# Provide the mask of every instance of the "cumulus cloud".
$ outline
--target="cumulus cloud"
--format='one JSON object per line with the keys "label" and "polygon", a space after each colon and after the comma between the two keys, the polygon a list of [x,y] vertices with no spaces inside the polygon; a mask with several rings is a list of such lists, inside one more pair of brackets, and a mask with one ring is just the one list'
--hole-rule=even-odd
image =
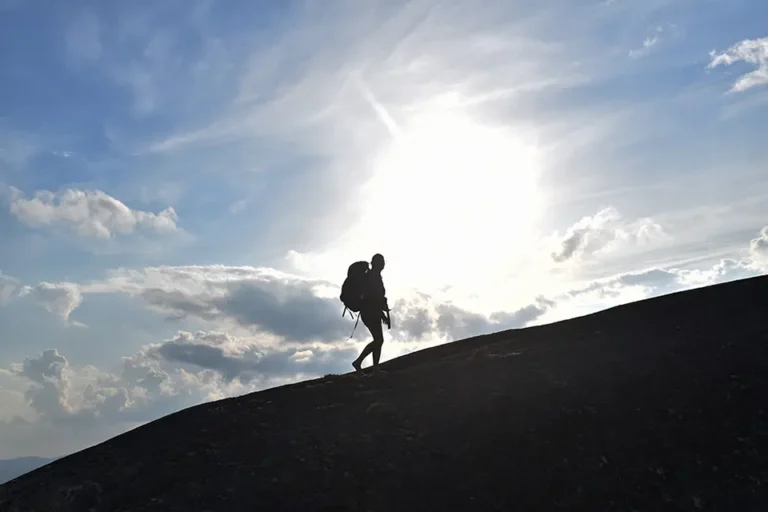
{"label": "cumulus cloud", "polygon": [[167,363],[215,371],[227,382],[237,379],[241,382],[248,383],[257,378],[278,376],[283,377],[299,374],[314,374],[318,375],[331,372],[346,371],[349,363],[356,355],[355,348],[349,344],[343,343],[332,345],[315,344],[311,349],[296,350],[292,348],[274,348],[259,342],[254,338],[235,337],[227,333],[213,331],[192,333],[180,331],[174,338],[146,347],[142,354],[149,360],[158,359]]}
{"label": "cumulus cloud", "polygon": [[30,383],[25,395],[26,402],[37,415],[35,423],[75,424],[90,427],[107,422],[126,422],[146,421],[207,398],[207,391],[200,387],[190,386],[179,370],[166,372],[155,363],[146,359],[142,353],[123,358],[123,370],[117,374],[106,373],[92,366],[73,368],[67,359],[54,348],[32,357],[27,357],[23,363],[12,365],[12,371],[17,377],[25,379]]}
{"label": "cumulus cloud", "polygon": [[732,92],[742,92],[757,86],[768,85],[768,37],[742,41],[732,46],[720,54],[714,51],[710,53],[711,60],[708,68],[714,68],[722,65],[729,66],[735,63],[740,62],[754,65],[756,69],[740,77],[733,85],[731,89]]}
{"label": "cumulus cloud", "polygon": [[750,241],[749,250],[749,255],[752,266],[756,269],[764,272],[768,272],[768,226],[764,226],[761,230],[757,237]]}
{"label": "cumulus cloud", "polygon": [[179,331],[174,337],[142,347],[138,352],[122,358],[122,371],[108,374],[92,366],[76,368],[54,348],[12,366],[11,374],[30,382],[24,398],[38,417],[38,421],[79,423],[92,426],[102,421],[145,421],[189,405],[253,391],[303,378],[347,371],[351,360],[357,355],[356,347],[348,343],[333,345],[316,344],[300,350],[290,347],[268,347],[253,337],[237,337],[224,332],[210,331],[189,332]]}
{"label": "cumulus cloud", "polygon": [[158,383],[164,380],[161,374],[155,374],[152,367],[126,364],[121,376],[102,372],[91,366],[76,369],[71,367],[69,361],[54,348],[32,357],[27,357],[23,363],[12,366],[15,374],[31,382],[25,394],[26,401],[38,416],[36,421],[57,423],[68,422],[82,423],[91,426],[103,419],[147,420],[155,416],[162,411],[147,406],[159,401],[164,392]]}
{"label": "cumulus cloud", "polygon": [[174,209],[170,207],[158,213],[154,213],[131,209],[120,201],[99,190],[89,190],[67,189],[56,193],[44,190],[36,192],[32,198],[26,199],[18,189],[12,189],[10,208],[11,213],[29,227],[62,226],[72,230],[80,236],[106,239],[119,235],[129,234],[140,229],[152,231],[162,234],[172,233],[178,230],[178,217]]}
{"label": "cumulus cloud", "polygon": [[616,209],[608,207],[591,216],[586,216],[569,228],[565,234],[558,240],[556,250],[550,255],[555,262],[560,263],[575,259],[587,258],[594,255],[614,250],[619,244],[626,243],[642,244],[661,239],[666,236],[662,226],[648,218],[640,219],[634,222],[626,222]]}
{"label": "cumulus cloud", "polygon": [[93,283],[84,289],[89,292],[122,292],[142,299],[155,311],[171,319],[194,317],[213,323],[226,323],[272,335],[284,340],[297,342],[342,340],[348,328],[341,316],[342,305],[338,298],[338,286],[322,280],[295,276],[267,268],[215,266],[152,267],[139,270],[117,270],[103,283]]}
{"label": "cumulus cloud", "polygon": [[[71,313],[82,303],[82,295],[79,287],[76,283],[62,282],[56,283],[42,282],[34,286],[26,286],[21,289],[20,296],[27,296],[38,302],[48,311],[58,316],[64,320],[69,321]],[[83,324],[76,323],[76,325],[82,326]]]}
{"label": "cumulus cloud", "polygon": [[434,323],[439,333],[443,336],[450,339],[460,339],[490,332],[523,327],[543,315],[553,303],[545,299],[539,299],[537,302],[513,312],[494,312],[488,316],[464,310],[453,305],[442,304],[437,307],[437,317]]}
{"label": "cumulus cloud", "polygon": [[416,298],[411,300],[402,299],[397,301],[394,308],[396,315],[394,319],[395,324],[393,335],[398,340],[407,341],[424,337],[436,337],[443,340],[454,340],[506,329],[523,327],[537,320],[556,304],[554,302],[542,297],[537,298],[533,303],[511,312],[499,311],[487,315],[466,310],[453,304],[436,302],[429,295],[421,294]]}
{"label": "cumulus cloud", "polygon": [[754,275],[747,261],[728,259],[722,259],[711,267],[706,269],[662,268],[653,268],[640,271],[626,273],[595,281],[585,286],[576,288],[563,296],[572,298],[587,295],[592,295],[602,299],[609,299],[617,297],[631,288],[639,288],[643,297],[647,297],[715,284]]}
{"label": "cumulus cloud", "polygon": [[240,378],[248,380],[252,374],[257,372],[259,363],[265,355],[256,347],[241,343],[234,337],[222,332],[200,332],[196,334],[185,332],[179,332],[176,337],[153,346],[147,350],[147,357],[156,357],[168,362],[196,366],[200,368],[214,370],[221,374],[228,381]]}
{"label": "cumulus cloud", "polygon": [[69,391],[70,387],[69,374],[69,364],[66,358],[55,349],[45,351],[36,357],[26,358],[22,364],[16,370],[18,374],[31,380],[33,384],[28,390],[25,397],[35,411],[45,417],[52,418],[60,418],[70,414],[73,410],[69,404]]}

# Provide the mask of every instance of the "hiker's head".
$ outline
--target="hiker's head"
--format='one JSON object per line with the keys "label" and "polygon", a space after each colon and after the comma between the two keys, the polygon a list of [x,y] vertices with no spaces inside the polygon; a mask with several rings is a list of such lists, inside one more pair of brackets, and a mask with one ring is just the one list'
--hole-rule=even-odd
{"label": "hiker's head", "polygon": [[372,257],[371,263],[372,269],[379,271],[383,270],[385,266],[385,261],[383,255],[382,255],[378,253]]}

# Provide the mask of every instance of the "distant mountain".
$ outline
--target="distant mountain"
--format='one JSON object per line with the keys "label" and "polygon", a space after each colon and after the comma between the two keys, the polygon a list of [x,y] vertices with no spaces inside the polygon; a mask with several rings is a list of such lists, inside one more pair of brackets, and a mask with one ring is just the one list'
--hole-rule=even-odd
{"label": "distant mountain", "polygon": [[51,458],[31,457],[22,457],[18,458],[0,460],[0,484],[4,483],[55,460]]}

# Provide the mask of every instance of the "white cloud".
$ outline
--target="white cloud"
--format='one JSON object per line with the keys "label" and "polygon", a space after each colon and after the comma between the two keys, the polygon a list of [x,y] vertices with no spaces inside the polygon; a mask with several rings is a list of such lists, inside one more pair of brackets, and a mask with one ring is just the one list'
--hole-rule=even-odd
{"label": "white cloud", "polygon": [[347,343],[338,343],[331,345],[314,343],[299,351],[293,349],[262,343],[254,337],[238,337],[222,332],[200,332],[194,333],[180,331],[174,338],[143,348],[142,355],[149,361],[157,360],[193,371],[209,370],[215,372],[227,383],[236,380],[246,384],[258,379],[281,377],[291,377],[298,374],[311,375],[321,375],[331,372],[346,371],[350,361],[357,355],[354,345]]}
{"label": "white cloud", "polygon": [[639,219],[633,222],[626,221],[615,208],[610,207],[601,210],[592,216],[586,216],[569,228],[563,236],[559,238],[556,249],[551,254],[552,260],[558,263],[562,263],[572,260],[579,260],[588,258],[615,250],[623,245],[641,245],[665,239],[667,235],[662,226],[649,218]]}
{"label": "white cloud", "polygon": [[[60,317],[65,321],[69,321],[71,313],[82,303],[82,295],[79,287],[76,283],[62,282],[56,283],[42,282],[34,286],[24,286],[20,291],[19,296],[28,296],[37,301],[48,311]],[[73,325],[84,326],[78,322],[73,322]]]}
{"label": "white cloud", "polygon": [[755,70],[740,77],[733,85],[731,89],[732,92],[742,92],[757,86],[768,85],[768,37],[742,41],[732,46],[720,54],[714,51],[710,53],[711,61],[708,67],[713,68],[723,65],[728,66],[738,62],[742,62],[756,66]]}
{"label": "white cloud", "polygon": [[563,294],[553,297],[556,307],[550,309],[540,318],[540,322],[553,322],[596,312],[610,307],[661,295],[725,282],[754,276],[755,274],[746,261],[723,259],[710,267],[704,268],[653,268],[620,274],[592,281],[574,288]]}
{"label": "white cloud", "polygon": [[170,207],[158,213],[153,213],[132,209],[113,197],[99,190],[87,190],[67,189],[60,192],[37,191],[32,199],[25,199],[19,190],[12,189],[10,212],[29,227],[56,226],[65,226],[81,236],[106,239],[119,235],[129,234],[139,229],[148,230],[163,234],[171,233],[178,230],[177,223],[178,217],[174,209]]}
{"label": "white cloud", "polygon": [[73,409],[69,403],[70,379],[69,363],[66,358],[60,355],[56,349],[45,351],[37,357],[26,358],[17,370],[18,374],[27,378],[35,384],[27,390],[26,398],[34,410],[45,417],[56,418],[64,417],[72,413]]}
{"label": "white cloud", "polygon": [[314,352],[311,350],[302,350],[294,353],[291,357],[294,361],[299,362],[308,362],[314,356]]}
{"label": "white cloud", "polygon": [[764,272],[768,272],[768,226],[764,226],[761,230],[757,237],[750,241],[749,250],[749,257],[754,268]]}
{"label": "white cloud", "polygon": [[141,361],[137,363],[136,358],[125,358],[123,370],[120,375],[105,373],[91,366],[73,368],[67,359],[54,348],[35,356],[26,358],[23,363],[12,366],[15,374],[32,382],[25,394],[26,401],[37,415],[34,421],[60,423],[74,422],[90,427],[102,420],[115,421],[144,421],[162,413],[170,412],[167,408],[153,409],[153,405],[169,405],[168,399],[180,394],[181,390],[164,386],[170,376]]}
{"label": "white cloud", "polygon": [[555,299],[561,302],[565,297],[576,298],[587,295],[595,297],[601,300],[609,300],[624,294],[629,290],[634,289],[640,298],[644,298],[694,288],[712,285],[754,275],[747,262],[730,259],[723,259],[709,268],[699,269],[677,268],[653,268],[626,273],[603,279],[596,280],[583,287],[577,287],[561,297]]}
{"label": "white cloud", "polygon": [[392,337],[398,341],[409,342],[415,340],[423,340],[428,342],[441,341],[451,341],[499,330],[524,327],[538,321],[555,303],[543,297],[536,298],[531,304],[513,311],[498,311],[488,314],[470,311],[451,303],[439,302],[424,293],[413,297],[395,301],[393,307],[393,328]]}

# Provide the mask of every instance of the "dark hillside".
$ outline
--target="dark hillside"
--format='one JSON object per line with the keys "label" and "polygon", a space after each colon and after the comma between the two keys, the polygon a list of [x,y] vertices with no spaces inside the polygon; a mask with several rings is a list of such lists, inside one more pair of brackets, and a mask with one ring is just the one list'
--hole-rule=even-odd
{"label": "dark hillside", "polygon": [[186,409],[41,468],[0,487],[0,511],[125,511],[260,510],[268,511],[543,510],[713,510],[768,511],[768,278],[760,277],[660,297],[553,324],[477,337],[414,353],[383,364],[388,373],[377,377],[338,376],[309,381]]}

